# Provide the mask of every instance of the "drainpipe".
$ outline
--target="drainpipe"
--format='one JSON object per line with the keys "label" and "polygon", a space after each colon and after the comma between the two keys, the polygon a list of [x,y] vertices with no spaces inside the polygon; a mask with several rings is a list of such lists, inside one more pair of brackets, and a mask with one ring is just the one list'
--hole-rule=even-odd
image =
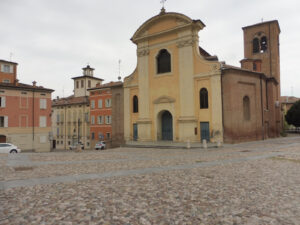
{"label": "drainpipe", "polygon": [[262,75],[260,75],[260,87],[261,91],[260,89],[261,99],[261,106],[262,120],[262,136],[263,140],[265,140],[264,127],[264,114],[263,103],[263,99],[262,92],[263,94],[262,89]]}
{"label": "drainpipe", "polygon": [[223,96],[224,96],[223,93],[223,76],[224,74],[222,68],[222,64],[221,67],[221,96],[222,112],[222,128],[223,132],[222,130],[223,136],[223,143],[224,141],[225,128],[224,125],[224,111]]}

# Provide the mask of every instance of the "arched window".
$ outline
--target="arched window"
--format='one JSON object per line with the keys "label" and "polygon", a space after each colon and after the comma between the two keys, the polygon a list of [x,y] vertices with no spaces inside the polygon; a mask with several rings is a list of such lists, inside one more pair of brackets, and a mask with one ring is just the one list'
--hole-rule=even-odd
{"label": "arched window", "polygon": [[254,38],[253,41],[253,53],[258,53],[259,51],[260,46],[259,45],[259,39],[258,38]]}
{"label": "arched window", "polygon": [[162,49],[157,56],[156,61],[157,59],[157,73],[164,73],[171,72],[171,56],[169,52],[165,49]]}
{"label": "arched window", "polygon": [[243,101],[243,108],[244,120],[249,121],[250,119],[250,100],[248,96],[244,96]]}
{"label": "arched window", "polygon": [[261,44],[261,52],[265,52],[267,49],[267,40],[266,36],[263,36],[260,41],[261,41],[260,46]]}
{"label": "arched window", "polygon": [[133,98],[133,113],[138,113],[138,98],[139,97],[135,96]]}
{"label": "arched window", "polygon": [[200,91],[200,109],[207,109],[208,107],[208,92],[206,88],[202,88]]}

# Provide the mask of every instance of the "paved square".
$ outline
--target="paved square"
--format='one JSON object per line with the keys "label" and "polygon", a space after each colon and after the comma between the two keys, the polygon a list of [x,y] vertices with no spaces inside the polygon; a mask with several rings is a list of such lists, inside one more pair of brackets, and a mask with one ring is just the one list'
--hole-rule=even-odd
{"label": "paved square", "polygon": [[70,152],[34,153],[24,153],[17,155],[0,154],[0,224],[160,224],[286,224],[300,224],[300,137],[291,137],[234,145],[227,145],[222,148],[196,149],[159,149],[121,148],[104,151]]}

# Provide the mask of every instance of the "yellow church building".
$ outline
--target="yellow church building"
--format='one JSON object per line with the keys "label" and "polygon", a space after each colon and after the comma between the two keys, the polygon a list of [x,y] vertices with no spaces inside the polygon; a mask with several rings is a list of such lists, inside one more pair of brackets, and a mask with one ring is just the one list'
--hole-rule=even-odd
{"label": "yellow church building", "polygon": [[126,141],[137,140],[141,142],[167,140],[177,142],[198,142],[204,139],[212,142],[223,141],[222,120],[221,73],[220,64],[215,56],[211,56],[199,46],[199,39],[198,32],[206,26],[199,20],[193,20],[181,13],[166,13],[163,7],[159,15],[153,17],[140,26],[131,39],[137,46],[137,66],[134,72],[124,80],[124,102],[130,104],[124,104],[124,136]]}

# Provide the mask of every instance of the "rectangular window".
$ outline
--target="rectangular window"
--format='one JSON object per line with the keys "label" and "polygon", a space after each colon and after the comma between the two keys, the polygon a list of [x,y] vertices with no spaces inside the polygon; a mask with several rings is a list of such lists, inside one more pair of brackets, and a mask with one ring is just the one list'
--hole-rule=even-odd
{"label": "rectangular window", "polygon": [[91,116],[91,124],[95,124],[95,117],[93,116]]}
{"label": "rectangular window", "polygon": [[98,100],[98,108],[102,108],[102,100]]}
{"label": "rectangular window", "polygon": [[1,67],[1,72],[8,73],[13,73],[13,66],[12,65],[2,64]]}
{"label": "rectangular window", "polygon": [[107,139],[110,139],[110,133],[107,133]]}
{"label": "rectangular window", "polygon": [[95,133],[93,131],[91,134],[91,139],[94,140],[95,138]]}
{"label": "rectangular window", "polygon": [[79,81],[76,81],[76,88],[79,88]]}
{"label": "rectangular window", "polygon": [[57,114],[57,123],[61,122],[60,121],[60,116],[61,115]]}
{"label": "rectangular window", "polygon": [[0,127],[8,127],[8,117],[6,116],[0,116]]}
{"label": "rectangular window", "polygon": [[45,103],[47,103],[46,100],[47,99],[40,99],[40,109],[46,109],[47,108],[47,104]]}
{"label": "rectangular window", "polygon": [[4,78],[3,83],[10,83],[10,80],[6,79],[5,80]]}
{"label": "rectangular window", "polygon": [[81,88],[85,87],[84,86],[84,80],[81,80]]}
{"label": "rectangular window", "polygon": [[103,116],[99,116],[97,117],[98,123],[99,124],[103,124]]}
{"label": "rectangular window", "polygon": [[0,107],[3,108],[6,106],[6,99],[3,95],[3,97],[0,97]]}
{"label": "rectangular window", "polygon": [[60,135],[59,128],[58,126],[57,128],[57,136],[59,136]]}
{"label": "rectangular window", "polygon": [[106,122],[106,124],[111,124],[111,118],[112,120],[111,116],[105,116]]}
{"label": "rectangular window", "polygon": [[46,127],[46,116],[40,116],[40,118],[38,119],[40,119],[39,123],[40,127]]}
{"label": "rectangular window", "polygon": [[91,102],[91,109],[94,109],[95,107],[95,101],[93,99]]}
{"label": "rectangular window", "polygon": [[107,107],[111,107],[111,99],[106,99],[105,102],[105,106]]}
{"label": "rectangular window", "polygon": [[88,88],[91,88],[91,80],[88,80]]}
{"label": "rectangular window", "polygon": [[89,113],[87,113],[89,112],[85,113],[85,122],[89,122]]}

